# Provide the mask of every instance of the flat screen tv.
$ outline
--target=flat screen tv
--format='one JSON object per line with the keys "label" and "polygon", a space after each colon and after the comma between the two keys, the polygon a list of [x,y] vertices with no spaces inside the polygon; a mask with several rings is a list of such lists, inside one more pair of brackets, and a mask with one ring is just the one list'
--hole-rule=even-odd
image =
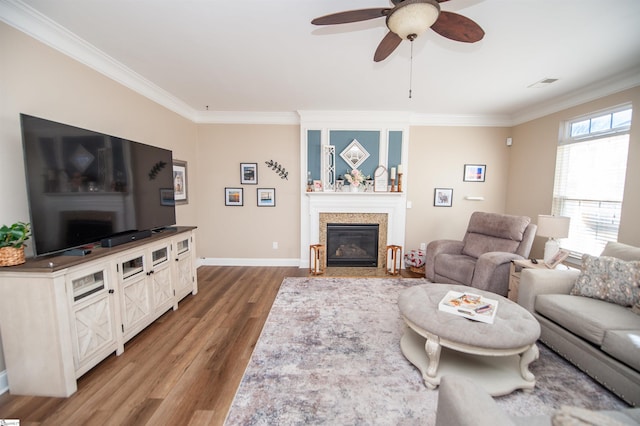
{"label": "flat screen tv", "polygon": [[33,237],[32,245],[36,256],[51,254],[89,245],[113,236],[133,232],[155,230],[176,224],[173,185],[172,154],[169,150],[27,115],[21,113],[21,122],[27,187]]}

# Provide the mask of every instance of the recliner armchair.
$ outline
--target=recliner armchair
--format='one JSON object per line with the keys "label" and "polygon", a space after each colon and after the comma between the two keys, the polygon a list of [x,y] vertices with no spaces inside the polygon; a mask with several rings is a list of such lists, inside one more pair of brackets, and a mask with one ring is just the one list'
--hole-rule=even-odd
{"label": "recliner armchair", "polygon": [[474,212],[471,216],[467,230],[462,241],[450,240],[437,240],[429,243],[426,252],[425,277],[432,282],[441,283],[461,284],[507,296],[510,264],[511,260],[528,258],[538,225],[532,224],[530,217],[481,212]]}

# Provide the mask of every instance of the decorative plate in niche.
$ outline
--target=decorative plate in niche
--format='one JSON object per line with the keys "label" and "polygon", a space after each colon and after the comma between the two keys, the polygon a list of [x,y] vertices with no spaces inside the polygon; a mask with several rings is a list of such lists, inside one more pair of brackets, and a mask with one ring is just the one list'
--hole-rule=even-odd
{"label": "decorative plate in niche", "polygon": [[347,163],[353,169],[358,168],[370,155],[358,141],[355,139],[339,154]]}

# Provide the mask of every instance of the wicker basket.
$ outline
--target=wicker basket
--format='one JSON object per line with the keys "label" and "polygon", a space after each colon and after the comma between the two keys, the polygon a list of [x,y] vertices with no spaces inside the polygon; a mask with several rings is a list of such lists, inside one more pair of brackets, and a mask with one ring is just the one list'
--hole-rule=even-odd
{"label": "wicker basket", "polygon": [[7,247],[2,247],[0,250],[0,266],[12,266],[21,264],[26,262],[25,257],[24,247],[19,248]]}
{"label": "wicker basket", "polygon": [[420,274],[425,274],[425,267],[424,265],[420,267],[410,266],[409,268],[412,272]]}

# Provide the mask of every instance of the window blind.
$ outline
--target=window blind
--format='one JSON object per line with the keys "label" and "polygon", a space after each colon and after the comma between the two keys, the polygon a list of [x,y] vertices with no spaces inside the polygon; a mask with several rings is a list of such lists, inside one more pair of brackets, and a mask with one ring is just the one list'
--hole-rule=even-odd
{"label": "window blind", "polygon": [[[567,137],[558,144],[552,208],[552,214],[571,217],[569,237],[560,241],[562,247],[579,256],[584,253],[599,255],[608,241],[617,241],[626,175],[630,121],[622,121],[618,119],[621,115],[620,110],[613,113],[603,114],[569,123]],[[628,116],[630,120],[631,109],[622,111]]]}

